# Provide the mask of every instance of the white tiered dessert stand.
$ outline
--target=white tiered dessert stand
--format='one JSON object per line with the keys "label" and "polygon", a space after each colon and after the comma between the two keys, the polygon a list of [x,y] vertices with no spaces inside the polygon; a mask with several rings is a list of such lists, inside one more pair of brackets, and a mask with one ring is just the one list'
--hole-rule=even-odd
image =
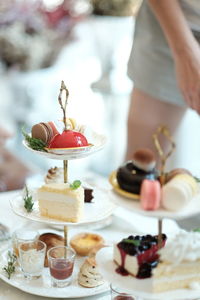
{"label": "white tiered dessert stand", "polygon": [[[48,224],[49,225],[64,226],[64,241],[65,245],[68,245],[68,231],[69,227],[83,226],[88,224],[95,223],[105,220],[113,213],[115,206],[109,199],[107,194],[103,191],[95,187],[94,203],[84,203],[85,213],[84,218],[79,222],[75,223],[60,221],[40,216],[37,198],[33,193],[34,206],[33,211],[29,213],[25,210],[22,193],[10,201],[11,207],[14,213],[29,220]],[[73,281],[71,285],[62,289],[58,289],[51,287],[50,278],[47,268],[45,268],[41,279],[31,281],[27,282],[21,273],[14,274],[10,280],[6,278],[5,274],[0,271],[0,278],[9,284],[14,286],[28,293],[55,298],[70,298],[85,297],[99,294],[109,290],[109,286],[107,282],[100,286],[93,288],[86,288],[79,286],[76,278],[83,260],[82,258],[77,258],[75,263],[73,275]],[[95,153],[103,148],[106,142],[106,137],[88,129],[89,136],[87,138],[92,145],[88,147],[72,148],[66,149],[68,148],[58,150],[54,153],[32,150],[26,141],[23,141],[23,145],[29,150],[35,153],[50,159],[57,159],[63,161],[64,175],[64,183],[68,183],[68,161],[75,159],[78,159],[86,157]],[[6,254],[8,250],[7,248],[2,255],[3,259],[2,264],[5,265],[7,261]],[[64,106],[66,110],[67,99]],[[61,91],[64,83],[62,81]],[[64,120],[66,120],[65,112],[64,114]]]}
{"label": "white tiered dessert stand", "polygon": [[[173,290],[161,293],[151,293],[151,278],[145,279],[137,279],[130,275],[128,276],[122,276],[115,271],[117,267],[113,260],[113,247],[105,247],[98,252],[96,258],[101,272],[105,279],[113,284],[122,290],[125,290],[130,293],[143,300],[190,300],[194,300],[200,297],[200,285],[195,286],[195,289],[187,289]],[[115,191],[110,191],[110,197],[115,204],[135,213],[150,217],[155,217],[158,221],[158,245],[161,245],[162,239],[162,223],[165,218],[171,219],[176,221],[177,220],[188,218],[200,214],[200,193],[198,193],[194,199],[186,207],[179,211],[175,212],[170,212],[161,208],[154,211],[147,211],[141,208],[140,202],[138,200],[138,195],[134,201],[132,196],[130,199],[121,196],[117,188]],[[156,148],[161,157],[161,184],[163,184],[165,174],[164,172],[166,161],[173,151],[175,145],[168,130],[164,126],[160,126],[157,131],[153,136]],[[158,134],[164,134],[171,143],[172,148],[165,157],[158,140]]]}

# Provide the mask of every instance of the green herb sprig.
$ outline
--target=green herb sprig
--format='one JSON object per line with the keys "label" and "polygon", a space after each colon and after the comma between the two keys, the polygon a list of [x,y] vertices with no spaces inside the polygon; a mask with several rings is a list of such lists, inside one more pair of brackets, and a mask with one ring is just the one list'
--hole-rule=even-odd
{"label": "green herb sprig", "polygon": [[34,204],[33,199],[33,198],[29,193],[27,186],[25,185],[24,189],[25,191],[25,195],[23,199],[24,201],[24,206],[27,211],[27,212],[31,212],[33,209]]}
{"label": "green herb sprig", "polygon": [[194,175],[194,180],[195,178],[196,182],[200,183],[200,178],[195,176]]}
{"label": "green herb sprig", "polygon": [[195,232],[200,232],[200,228],[196,228],[192,230]]}
{"label": "green herb sprig", "polygon": [[129,244],[133,244],[135,246],[140,246],[140,242],[141,241],[137,240],[123,239],[122,242],[129,243]]}
{"label": "green herb sprig", "polygon": [[10,279],[12,274],[15,272],[15,267],[17,259],[16,255],[15,255],[9,251],[8,252],[8,258],[7,265],[3,267],[3,270],[7,273],[8,279]]}
{"label": "green herb sprig", "polygon": [[78,189],[81,185],[81,181],[79,180],[75,180],[71,185],[70,183],[70,188],[73,190]]}
{"label": "green herb sprig", "polygon": [[47,152],[45,148],[46,146],[45,142],[44,142],[40,139],[30,137],[25,131],[22,127],[22,133],[25,139],[25,140],[28,144],[28,146],[34,150],[40,151]]}

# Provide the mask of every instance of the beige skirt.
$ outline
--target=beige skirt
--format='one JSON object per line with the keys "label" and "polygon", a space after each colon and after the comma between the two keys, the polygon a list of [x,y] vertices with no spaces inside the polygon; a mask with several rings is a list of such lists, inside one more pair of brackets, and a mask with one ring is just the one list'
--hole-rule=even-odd
{"label": "beige skirt", "polygon": [[[128,75],[134,83],[134,86],[148,94],[160,100],[182,106],[186,106],[185,102],[176,81],[175,68],[171,51],[164,36],[163,32],[159,24],[146,1],[144,1],[140,9],[136,20],[133,44],[128,65]],[[199,33],[195,33],[198,40],[200,40],[198,34]]]}

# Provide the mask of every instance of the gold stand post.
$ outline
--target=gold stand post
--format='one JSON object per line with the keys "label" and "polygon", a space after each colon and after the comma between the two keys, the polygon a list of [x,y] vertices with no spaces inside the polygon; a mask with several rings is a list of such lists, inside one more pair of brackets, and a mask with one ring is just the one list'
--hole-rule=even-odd
{"label": "gold stand post", "polygon": [[[161,186],[163,186],[165,183],[165,171],[166,163],[168,159],[172,154],[176,146],[171,136],[169,131],[166,127],[161,125],[162,126],[159,126],[155,133],[153,135],[154,144],[156,148],[161,160],[160,179]],[[170,143],[170,147],[171,145],[169,152],[165,154],[162,148],[160,143],[159,138],[160,135],[163,135]],[[162,245],[162,219],[159,219],[158,222],[158,249],[161,249]]]}
{"label": "gold stand post", "polygon": [[64,226],[64,245],[67,246],[68,246],[68,227],[66,226]]}
{"label": "gold stand post", "polygon": [[63,162],[64,176],[64,183],[67,183],[68,181],[68,160],[64,160]]}
{"label": "gold stand post", "polygon": [[158,222],[158,249],[161,249],[162,245],[162,219],[159,219]]}
{"label": "gold stand post", "polygon": [[[64,176],[64,183],[67,183],[68,181],[68,160],[64,160],[63,162]],[[66,226],[64,226],[64,245],[67,246],[68,246],[68,227]]]}

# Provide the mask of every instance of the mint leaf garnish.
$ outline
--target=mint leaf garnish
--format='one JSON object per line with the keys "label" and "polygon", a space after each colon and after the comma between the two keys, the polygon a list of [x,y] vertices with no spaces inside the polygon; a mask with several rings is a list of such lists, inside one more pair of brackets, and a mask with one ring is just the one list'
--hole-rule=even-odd
{"label": "mint leaf garnish", "polygon": [[200,232],[200,228],[195,228],[197,229],[193,229],[194,232]]}
{"label": "mint leaf garnish", "polygon": [[73,190],[78,189],[81,185],[81,181],[79,180],[75,180],[71,185],[70,183],[70,188]]}
{"label": "mint leaf garnish", "polygon": [[200,182],[200,178],[196,176],[193,176],[196,181],[196,182]]}
{"label": "mint leaf garnish", "polygon": [[140,241],[138,240],[137,240],[123,239],[122,242],[129,243],[129,244],[133,244],[135,246],[139,246],[140,245]]}

